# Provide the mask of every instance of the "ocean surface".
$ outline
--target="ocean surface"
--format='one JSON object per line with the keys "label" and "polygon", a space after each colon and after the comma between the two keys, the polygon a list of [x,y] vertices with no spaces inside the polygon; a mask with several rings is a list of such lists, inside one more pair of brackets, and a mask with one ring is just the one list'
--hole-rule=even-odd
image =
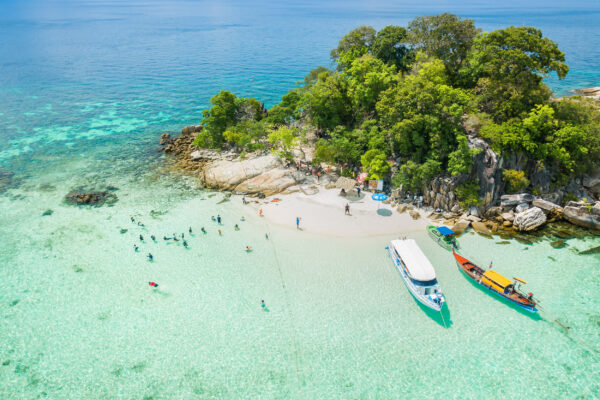
{"label": "ocean surface", "polygon": [[[198,122],[211,97],[222,88],[273,105],[313,67],[329,64],[329,51],[344,33],[364,23],[380,28],[390,24],[403,25],[416,16],[448,11],[472,18],[485,31],[512,25],[534,25],[559,44],[572,68],[566,80],[546,79],[558,96],[574,88],[600,86],[600,3],[596,1],[434,1],[423,4],[405,1],[172,1],[0,1],[0,399],[168,399],[277,398],[286,399],[501,398],[600,398],[600,255],[578,255],[577,252],[600,244],[599,238],[569,239],[567,248],[553,249],[547,240],[531,246],[468,234],[460,239],[466,256],[485,266],[492,260],[498,272],[526,279],[545,310],[538,318],[510,307],[469,283],[458,271],[448,252],[435,245],[423,232],[412,234],[433,262],[449,304],[442,318],[421,308],[408,293],[384,249],[391,237],[339,238],[315,235],[282,226],[270,226],[235,199],[220,203],[224,195],[199,190],[194,180],[171,173],[157,146],[158,135]],[[81,208],[64,205],[63,196],[74,188],[103,188],[114,185],[119,200],[111,207]],[[161,238],[183,232],[188,236],[189,248]],[[218,214],[224,218],[223,237],[209,217]],[[158,292],[148,288],[149,280],[161,283]],[[264,298],[268,312],[259,306]]]}

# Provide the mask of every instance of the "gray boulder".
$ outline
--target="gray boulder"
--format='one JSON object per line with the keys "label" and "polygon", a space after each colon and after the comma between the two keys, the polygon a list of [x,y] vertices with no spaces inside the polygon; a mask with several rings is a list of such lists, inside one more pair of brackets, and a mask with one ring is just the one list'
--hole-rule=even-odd
{"label": "gray boulder", "polygon": [[592,214],[592,210],[588,210],[586,206],[575,206],[567,205],[563,210],[563,217],[570,222],[575,225],[581,226],[590,229],[600,230],[600,216]]}
{"label": "gray boulder", "polygon": [[516,206],[523,203],[531,203],[535,200],[535,196],[525,193],[520,194],[504,195],[501,196],[501,206]]}
{"label": "gray boulder", "polygon": [[542,199],[535,199],[532,203],[532,205],[541,209],[547,214],[551,211],[555,210],[562,211],[562,207],[556,204],[546,200]]}
{"label": "gray boulder", "polygon": [[533,207],[526,210],[515,215],[513,225],[517,230],[522,231],[532,231],[536,229],[542,225],[546,222],[546,216],[544,212],[539,207]]}
{"label": "gray boulder", "polygon": [[521,203],[515,207],[515,213],[518,214],[528,209],[529,208],[529,204],[527,203]]}
{"label": "gray boulder", "polygon": [[464,220],[460,220],[451,228],[456,234],[460,235],[461,234],[470,226],[471,222],[471,221],[462,219]]}

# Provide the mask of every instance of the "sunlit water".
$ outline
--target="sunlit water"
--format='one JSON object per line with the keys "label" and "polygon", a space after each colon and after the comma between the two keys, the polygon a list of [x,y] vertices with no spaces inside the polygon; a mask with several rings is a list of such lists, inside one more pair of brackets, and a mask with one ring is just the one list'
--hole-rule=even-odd
{"label": "sunlit water", "polygon": [[[441,1],[425,7],[399,2],[266,3],[180,2],[167,6],[157,2],[0,2],[0,168],[14,172],[14,183],[0,197],[0,399],[147,398],[326,398],[598,398],[600,334],[600,255],[578,256],[577,251],[600,245],[600,239],[569,240],[567,248],[554,249],[546,241],[530,246],[467,234],[460,239],[464,254],[485,267],[491,260],[501,273],[526,279],[545,310],[537,319],[512,307],[474,286],[459,273],[450,255],[422,233],[413,235],[432,261],[449,304],[442,317],[425,310],[410,296],[384,250],[391,237],[329,238],[280,226],[269,226],[237,199],[218,204],[224,195],[200,191],[193,179],[171,175],[155,144],[158,134],[198,120],[211,95],[223,88],[273,104],[312,67],[328,63],[328,51],[347,30],[364,23],[379,27],[392,23],[403,24],[416,15],[450,10],[474,18],[485,30],[513,24],[536,24],[565,50],[572,71],[565,82],[548,81],[557,93],[573,87],[598,85],[598,7],[596,2],[515,2],[489,7],[471,1],[460,6]],[[90,208],[65,205],[64,194],[77,187],[100,188],[116,185],[119,200],[111,207]],[[161,238],[185,232],[190,248]],[[209,217],[221,214],[225,224],[219,228]],[[143,229],[130,221],[131,215],[145,224]],[[160,290],[152,290],[147,282],[158,281]]]}

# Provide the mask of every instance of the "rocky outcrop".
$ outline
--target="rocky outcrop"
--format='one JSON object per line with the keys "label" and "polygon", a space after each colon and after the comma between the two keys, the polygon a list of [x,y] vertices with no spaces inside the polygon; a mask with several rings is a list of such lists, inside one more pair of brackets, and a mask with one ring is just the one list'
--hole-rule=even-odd
{"label": "rocky outcrop", "polygon": [[0,169],[0,193],[1,193],[11,188],[17,187],[18,186],[18,182],[14,179],[14,173],[9,171],[7,171]]}
{"label": "rocky outcrop", "polygon": [[107,191],[90,191],[88,192],[80,190],[74,190],[65,195],[65,203],[73,205],[81,205],[94,206],[111,205],[115,203],[118,199],[116,195]]}
{"label": "rocky outcrop", "polygon": [[198,133],[202,131],[203,127],[202,125],[190,125],[185,127],[184,127],[181,132],[182,132],[182,135],[186,135],[196,133]]}
{"label": "rocky outcrop", "polygon": [[471,223],[471,221],[465,220],[459,220],[451,229],[457,234],[459,235],[463,233],[469,227]]}
{"label": "rocky outcrop", "polygon": [[435,209],[441,209],[448,212],[457,206],[457,199],[454,191],[458,184],[458,179],[455,177],[436,177],[429,182],[426,186],[423,195],[425,204],[429,205]]}
{"label": "rocky outcrop", "polygon": [[356,185],[356,180],[350,178],[344,177],[340,177],[334,182],[336,183],[332,184],[328,185],[328,187],[340,189],[344,189],[347,193],[348,192],[354,189]]}
{"label": "rocky outcrop", "polygon": [[255,194],[260,192],[267,196],[273,195],[282,192],[288,188],[296,185],[296,181],[286,169],[279,168],[275,168],[244,181],[235,187],[235,191],[244,193]]}
{"label": "rocky outcrop", "polygon": [[493,151],[488,143],[479,137],[468,135],[468,143],[470,149],[480,149],[479,153],[473,159],[474,163],[472,171],[475,175],[473,178],[479,182],[482,190],[483,202],[483,207],[488,207],[495,203],[503,190],[502,179],[502,169],[503,161],[501,157]]}
{"label": "rocky outcrop", "polygon": [[530,203],[534,201],[536,197],[530,194],[525,193],[521,194],[507,194],[501,196],[501,206],[516,206],[523,203]]}
{"label": "rocky outcrop", "polygon": [[563,210],[563,215],[564,219],[565,219],[573,224],[590,229],[600,230],[600,215],[597,215],[591,211],[593,211],[595,206],[591,207],[570,202]]}
{"label": "rocky outcrop", "polygon": [[281,160],[274,155],[270,154],[269,155],[241,161],[217,160],[206,165],[201,173],[201,178],[207,187],[233,190],[244,182],[274,169],[283,167]]}
{"label": "rocky outcrop", "polygon": [[538,207],[532,207],[521,212],[515,215],[513,223],[514,228],[520,231],[531,231],[535,230],[541,226],[546,222],[546,216],[544,212]]}

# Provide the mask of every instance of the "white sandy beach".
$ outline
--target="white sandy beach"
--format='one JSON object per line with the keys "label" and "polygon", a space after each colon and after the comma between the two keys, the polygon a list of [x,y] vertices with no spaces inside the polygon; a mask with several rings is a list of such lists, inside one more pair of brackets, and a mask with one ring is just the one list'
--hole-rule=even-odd
{"label": "white sandy beach", "polygon": [[[278,195],[269,197],[258,203],[251,203],[257,211],[262,208],[264,217],[268,222],[289,227],[295,229],[296,217],[301,217],[300,228],[307,232],[337,236],[366,236],[390,234],[399,235],[406,233],[423,230],[430,223],[421,212],[421,219],[415,220],[407,213],[399,213],[389,205],[371,199],[371,193],[361,193],[361,199],[357,198],[356,195],[346,198],[339,196],[339,189],[326,189],[321,187],[317,194],[307,195],[299,192],[287,195]],[[344,207],[348,202],[350,206],[350,215],[345,215]],[[274,199],[281,199],[277,202],[273,202]]]}

